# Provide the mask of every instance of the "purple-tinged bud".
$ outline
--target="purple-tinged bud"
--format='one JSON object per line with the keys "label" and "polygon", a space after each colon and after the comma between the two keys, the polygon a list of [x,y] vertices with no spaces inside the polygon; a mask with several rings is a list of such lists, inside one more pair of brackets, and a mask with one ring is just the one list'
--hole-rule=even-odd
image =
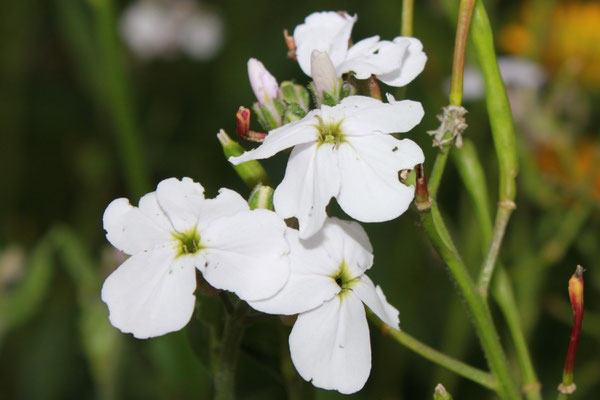
{"label": "purple-tinged bud", "polygon": [[264,66],[261,62],[251,57],[248,62],[248,73],[251,86],[259,103],[265,105],[272,102],[277,96],[279,87],[276,80]]}

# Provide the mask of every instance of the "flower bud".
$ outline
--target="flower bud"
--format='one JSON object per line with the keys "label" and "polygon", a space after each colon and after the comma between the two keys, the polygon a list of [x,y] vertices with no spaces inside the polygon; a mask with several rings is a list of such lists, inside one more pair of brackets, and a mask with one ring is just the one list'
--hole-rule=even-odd
{"label": "flower bud", "polygon": [[237,133],[239,137],[244,138],[247,134],[250,129],[250,111],[247,107],[240,106],[236,114],[237,126]]}
{"label": "flower bud", "polygon": [[283,81],[280,86],[282,96],[284,101],[289,105],[296,104],[306,113],[309,111],[310,105],[310,97],[308,92],[304,86],[296,84],[290,81]]}
{"label": "flower bud", "polygon": [[269,186],[258,184],[253,190],[248,201],[249,206],[251,210],[259,208],[270,210],[273,211],[273,198],[274,190]]}
{"label": "flower bud", "polygon": [[277,97],[278,90],[279,88],[276,80],[268,71],[261,62],[251,57],[248,62],[248,73],[251,86],[259,103],[265,105],[272,102],[273,99]]}
{"label": "flower bud", "polygon": [[317,94],[320,95],[324,92],[333,93],[338,85],[338,77],[337,79],[335,68],[328,54],[314,49],[311,55],[311,73]]}
{"label": "flower bud", "polygon": [[[252,160],[238,165],[233,166],[235,170],[243,181],[250,187],[254,187],[261,182],[267,184],[270,182],[268,175],[260,163],[256,160]],[[223,149],[226,158],[235,157],[239,156],[245,152],[245,149],[237,142],[231,139],[225,131],[221,129],[217,135],[217,137]]]}

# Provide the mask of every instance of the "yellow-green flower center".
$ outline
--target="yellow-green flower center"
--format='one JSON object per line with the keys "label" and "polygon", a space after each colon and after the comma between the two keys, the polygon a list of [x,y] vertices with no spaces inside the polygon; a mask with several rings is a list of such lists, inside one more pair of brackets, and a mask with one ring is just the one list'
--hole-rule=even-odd
{"label": "yellow-green flower center", "polygon": [[177,232],[172,234],[174,238],[178,241],[177,248],[177,256],[187,255],[196,253],[203,248],[200,242],[200,236],[196,228],[193,228],[188,231],[181,233]]}
{"label": "yellow-green flower center", "polygon": [[341,289],[339,295],[342,295],[352,288],[358,281],[358,278],[352,278],[349,270],[344,260],[339,267],[337,272],[333,275],[331,277]]}
{"label": "yellow-green flower center", "polygon": [[319,132],[318,141],[319,145],[326,143],[332,144],[336,147],[345,141],[341,128],[342,120],[334,123],[328,123],[324,122],[320,116],[316,116],[320,123],[316,126]]}

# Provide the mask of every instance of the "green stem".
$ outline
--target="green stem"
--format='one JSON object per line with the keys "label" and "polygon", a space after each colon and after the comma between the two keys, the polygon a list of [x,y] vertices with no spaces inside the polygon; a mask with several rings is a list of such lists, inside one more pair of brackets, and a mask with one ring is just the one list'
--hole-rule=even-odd
{"label": "green stem", "polygon": [[225,324],[216,369],[214,376],[215,400],[231,400],[235,399],[235,371],[239,349],[243,335],[244,329],[244,319],[250,308],[244,301],[239,301],[232,314],[226,314]]}
{"label": "green stem", "polygon": [[105,101],[115,126],[117,143],[124,168],[129,189],[132,196],[138,198],[148,191],[150,187],[149,180],[149,175],[143,154],[141,136],[134,117],[130,91],[127,80],[117,33],[112,0],[95,0],[90,2],[94,11],[96,32],[99,48],[100,60],[104,61],[104,70],[106,86]]}
{"label": "green stem", "polygon": [[479,285],[481,292],[485,293],[491,279],[498,254],[509,218],[515,206],[516,186],[515,179],[518,172],[514,125],[506,90],[502,80],[496,58],[491,27],[483,2],[480,0],[475,3],[471,32],[471,38],[475,48],[484,79],[486,91],[486,101],[495,148],[499,166],[499,200],[497,214],[488,251],[482,269]]}
{"label": "green stem", "polygon": [[450,93],[450,105],[460,106],[462,102],[464,66],[465,55],[471,20],[475,0],[461,0],[460,4],[457,28],[455,42],[452,71]]}
{"label": "green stem", "polygon": [[[462,101],[463,86],[464,64],[466,46],[470,25],[474,2],[476,0],[461,0],[460,5],[453,58],[453,62],[450,92],[450,105],[455,106],[460,106]],[[430,195],[433,199],[437,199],[437,193],[448,157],[451,145],[452,144],[448,143],[440,148],[435,160],[433,168],[430,175],[428,188]],[[446,133],[451,137],[452,133]]]}
{"label": "green stem", "polygon": [[461,293],[473,318],[473,322],[491,370],[498,382],[497,393],[503,399],[519,399],[520,395],[515,386],[490,313],[486,303],[479,294],[473,281],[470,276],[466,267],[460,257],[445,226],[435,202],[430,209],[421,213],[422,224],[425,230],[435,248],[445,262]]}
{"label": "green stem", "polygon": [[439,187],[447,161],[450,148],[450,145],[444,145],[437,154],[434,163],[432,170],[429,177],[429,183],[427,187],[431,198],[436,200]]}
{"label": "green stem", "polygon": [[414,0],[402,0],[402,21],[401,32],[402,36],[413,36],[413,18]]}
{"label": "green stem", "polygon": [[423,357],[458,374],[479,384],[491,390],[497,390],[497,384],[493,376],[488,373],[473,367],[451,357],[432,348],[416,339],[403,331],[398,331],[391,329],[371,312],[369,310],[368,315],[371,322],[383,331],[385,335],[389,336],[399,343]]}
{"label": "green stem", "polygon": [[537,377],[521,325],[520,318],[511,283],[509,277],[503,267],[499,266],[497,273],[492,286],[492,293],[504,316],[514,344],[521,371],[523,383],[522,391],[524,392],[528,400],[541,400],[541,386]]}
{"label": "green stem", "polygon": [[501,203],[498,208],[495,222],[491,237],[491,240],[485,241],[490,245],[481,268],[477,284],[479,291],[484,298],[487,297],[488,288],[493,274],[499,252],[503,239],[507,224],[515,204],[511,202],[504,205]]}
{"label": "green stem", "polygon": [[[509,276],[501,266],[499,266],[497,276],[492,287],[492,293],[500,308],[506,320],[515,348],[520,365],[523,383],[523,390],[529,400],[541,400],[540,385],[534,369],[521,325],[520,318]],[[477,155],[475,148],[470,141],[465,141],[462,149],[458,149],[453,153],[455,162],[460,175],[475,205],[476,215],[481,229],[482,239],[482,251],[485,252],[492,237],[492,228],[486,182],[482,167]]]}

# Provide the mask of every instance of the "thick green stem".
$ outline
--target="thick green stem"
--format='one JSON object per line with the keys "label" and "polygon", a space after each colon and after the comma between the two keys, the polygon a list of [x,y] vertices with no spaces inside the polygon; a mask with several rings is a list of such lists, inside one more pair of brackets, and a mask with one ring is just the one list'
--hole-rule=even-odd
{"label": "thick green stem", "polygon": [[99,48],[100,58],[103,62],[106,86],[105,91],[105,104],[110,113],[115,127],[117,143],[125,171],[128,186],[132,196],[137,198],[149,191],[149,175],[145,161],[140,133],[134,117],[131,96],[125,72],[121,51],[118,40],[112,0],[95,0],[90,2],[94,11],[96,34]]}
{"label": "thick green stem", "polygon": [[519,399],[520,395],[515,386],[511,376],[508,364],[503,351],[489,310],[486,303],[477,291],[476,287],[458,253],[439,213],[437,206],[434,201],[432,208],[421,213],[421,217],[424,228],[435,248],[445,262],[461,293],[473,318],[473,322],[491,370],[498,382],[497,393],[503,399]]}
{"label": "thick green stem", "polygon": [[[541,400],[540,385],[536,375],[523,332],[519,314],[509,276],[499,264],[497,276],[492,286],[492,293],[500,308],[506,320],[515,348],[520,365],[523,384],[523,391],[529,400]],[[460,175],[475,205],[476,215],[481,229],[482,239],[482,251],[485,252],[492,237],[492,228],[491,215],[487,193],[487,185],[483,173],[483,169],[477,155],[475,148],[470,141],[465,141],[463,148],[452,153]]]}
{"label": "thick green stem", "polygon": [[518,172],[518,167],[514,126],[509,102],[496,59],[492,32],[489,20],[482,1],[475,2],[471,32],[471,38],[475,48],[484,79],[486,91],[486,101],[493,138],[499,166],[499,198],[498,209],[492,236],[482,269],[479,286],[482,293],[486,293],[490,281],[507,224],[513,209],[515,208],[514,200],[516,195],[516,186],[515,179]]}
{"label": "thick green stem", "polygon": [[514,295],[509,277],[503,267],[499,266],[497,273],[492,286],[492,293],[504,316],[512,338],[519,363],[523,382],[522,390],[525,394],[528,400],[541,400],[541,386],[539,382],[531,359],[526,341],[521,326],[520,318]]}
{"label": "thick green stem", "polygon": [[491,390],[496,390],[497,386],[494,377],[490,374],[466,364],[434,349],[416,339],[410,335],[402,331],[398,331],[391,329],[371,312],[367,313],[372,323],[382,330],[385,334],[404,346],[425,358],[431,361],[481,385]]}
{"label": "thick green stem", "polygon": [[413,18],[414,0],[402,0],[402,21],[401,32],[402,36],[413,36]]}
{"label": "thick green stem", "polygon": [[231,400],[235,399],[235,371],[239,349],[245,327],[243,323],[249,307],[245,302],[239,301],[232,314],[226,314],[225,324],[214,378],[215,400]]}

